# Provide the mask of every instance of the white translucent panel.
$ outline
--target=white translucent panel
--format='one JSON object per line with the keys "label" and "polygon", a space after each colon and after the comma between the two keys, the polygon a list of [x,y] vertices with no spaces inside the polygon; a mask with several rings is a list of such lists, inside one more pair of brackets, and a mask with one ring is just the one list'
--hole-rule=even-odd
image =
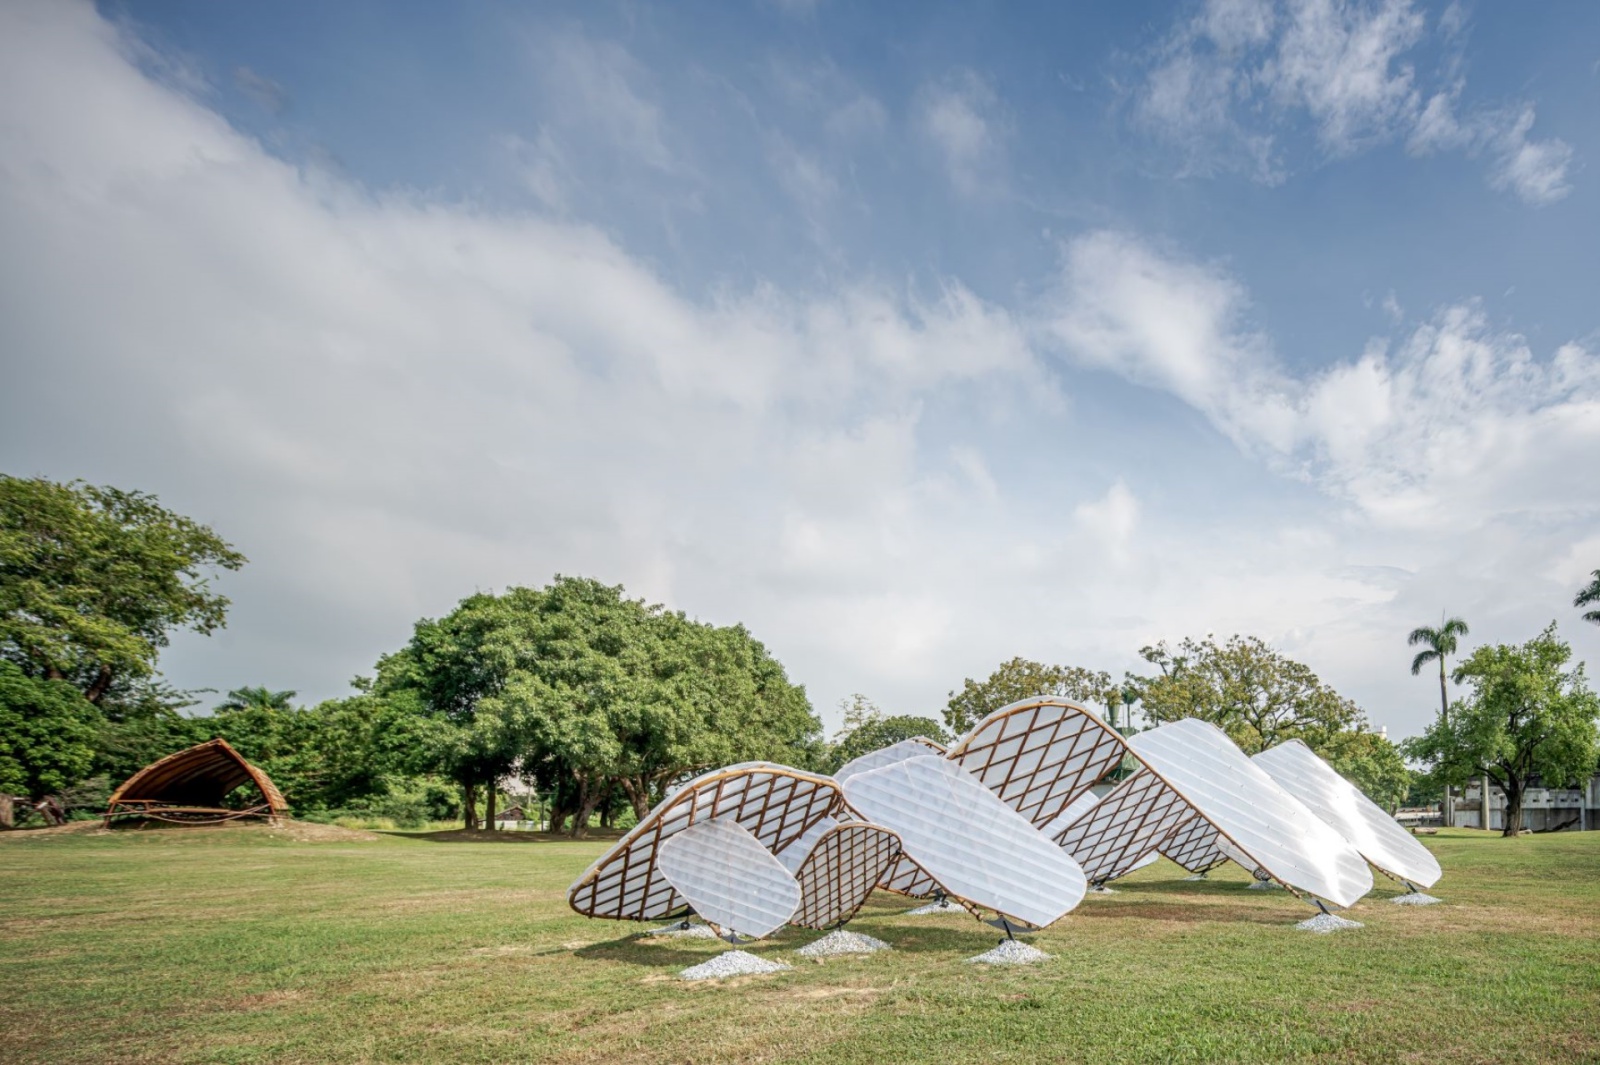
{"label": "white translucent panel", "polygon": [[1432,886],[1441,876],[1441,868],[1432,854],[1405,829],[1301,741],[1296,739],[1259,753],[1252,760],[1360,852],[1375,868],[1422,887]]}
{"label": "white translucent panel", "polygon": [[932,745],[932,741],[919,737],[900,741],[860,756],[848,762],[833,774],[834,780],[841,783],[851,776],[868,771],[912,757],[924,757],[939,751]]}
{"label": "white translucent panel", "polygon": [[941,889],[937,882],[910,858],[902,853],[901,857],[890,868],[879,882],[879,886],[888,891],[916,898],[925,898],[933,895]]}
{"label": "white translucent panel", "polygon": [[1081,868],[989,790],[951,762],[935,757],[915,757],[850,777],[842,785],[849,805],[863,816],[898,833],[905,852],[951,896],[1028,925],[1042,927],[1053,922],[1080,903],[1087,886]]}
{"label": "white translucent panel", "polygon": [[838,825],[823,835],[811,849],[796,875],[800,887],[801,901],[790,922],[805,928],[822,929],[848,920],[855,915],[879,881],[901,856],[901,844],[896,834],[880,826],[861,822],[851,822]]}
{"label": "white translucent panel", "polygon": [[759,939],[785,925],[801,901],[798,882],[753,834],[732,820],[703,821],[661,842],[657,859],[659,869],[704,921],[723,930]]}
{"label": "white translucent panel", "polygon": [[796,873],[819,839],[840,822],[831,817],[823,817],[817,821],[801,836],[776,855],[779,861],[792,874]]}
{"label": "white translucent panel", "polygon": [[1351,906],[1372,888],[1371,873],[1360,853],[1246,756],[1220,729],[1197,719],[1184,719],[1132,737],[1129,748],[1252,861],[1246,867],[1258,867],[1274,879],[1342,906]]}
{"label": "white translucent panel", "polygon": [[948,756],[1036,826],[1047,826],[1059,818],[1063,808],[1121,763],[1125,747],[1122,739],[1091,710],[1057,697],[1036,697],[1005,706],[987,716],[951,750]]}

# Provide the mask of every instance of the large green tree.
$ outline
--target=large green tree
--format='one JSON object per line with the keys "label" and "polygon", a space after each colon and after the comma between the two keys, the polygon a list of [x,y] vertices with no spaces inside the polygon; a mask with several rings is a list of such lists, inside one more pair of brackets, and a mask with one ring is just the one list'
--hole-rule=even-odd
{"label": "large green tree", "polygon": [[1018,657],[1003,663],[984,680],[964,679],[962,690],[950,692],[948,703],[943,713],[944,721],[955,736],[963,735],[990,713],[1014,702],[1037,696],[1054,696],[1111,710],[1122,705],[1120,686],[1113,683],[1108,673],[1075,666],[1048,665]]}
{"label": "large green tree", "polygon": [[1365,730],[1366,717],[1356,704],[1325,685],[1309,667],[1286,656],[1258,638],[1235,635],[1220,645],[1212,636],[1200,641],[1185,639],[1174,649],[1163,643],[1141,649],[1140,656],[1160,669],[1157,675],[1133,678],[1145,713],[1153,722],[1162,723],[1192,717],[1208,721],[1222,729],[1249,755],[1291,738],[1300,738],[1320,753],[1338,733]]}
{"label": "large green tree", "polygon": [[1600,625],[1600,600],[1600,568],[1593,572],[1593,580],[1575,596],[1574,607],[1597,605],[1595,609],[1582,614],[1583,620]]}
{"label": "large green tree", "polygon": [[246,559],[207,526],[160,506],[155,497],[137,491],[0,475],[0,658],[14,663],[25,676],[71,682],[89,702],[99,705],[118,683],[152,676],[159,653],[175,628],[210,633],[223,626],[229,600],[212,589],[210,579],[215,570],[238,570]]}
{"label": "large green tree", "polygon": [[621,588],[582,578],[559,577],[545,589],[513,588],[500,595],[473,595],[447,617],[419,622],[409,647],[379,665],[379,694],[414,690],[424,711],[439,722],[440,767],[470,790],[514,772],[532,779],[553,801],[555,823],[571,818],[573,835],[583,835],[593,812],[623,795],[641,817],[675,780],[700,769],[745,759],[814,760],[820,745],[819,726],[802,689],[789,682],[780,664],[743,627],[713,627],[626,596]]}
{"label": "large green tree", "polygon": [[1503,835],[1520,834],[1525,793],[1534,779],[1555,788],[1581,781],[1594,772],[1600,753],[1597,731],[1600,702],[1588,687],[1582,663],[1570,668],[1571,647],[1557,637],[1554,623],[1526,644],[1484,646],[1475,650],[1453,671],[1456,681],[1471,686],[1470,696],[1455,701],[1448,716],[1441,716],[1423,735],[1406,742],[1406,754],[1430,766],[1435,777],[1446,783],[1463,784],[1471,775],[1482,774],[1501,788],[1507,799]]}
{"label": "large green tree", "polygon": [[1143,648],[1140,655],[1159,669],[1156,675],[1129,678],[1149,719],[1159,724],[1194,716],[1218,726],[1249,755],[1298,737],[1377,803],[1392,809],[1405,797],[1411,778],[1397,747],[1385,737],[1369,730],[1365,715],[1357,705],[1321,681],[1309,667],[1286,656],[1258,638],[1235,636],[1226,641],[1185,639],[1175,649],[1163,643]]}
{"label": "large green tree", "polygon": [[865,696],[858,693],[841,702],[843,717],[842,727],[828,747],[822,768],[831,774],[853,759],[905,740],[922,737],[946,744],[950,738],[939,722],[927,717],[908,715],[886,715]]}

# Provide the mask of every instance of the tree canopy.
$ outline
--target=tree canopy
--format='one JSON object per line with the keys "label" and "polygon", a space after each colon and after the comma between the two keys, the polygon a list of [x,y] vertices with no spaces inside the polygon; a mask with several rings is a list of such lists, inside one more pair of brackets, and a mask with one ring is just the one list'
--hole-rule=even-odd
{"label": "tree canopy", "polygon": [[1454,678],[1471,686],[1470,695],[1453,703],[1448,717],[1442,716],[1423,735],[1406,742],[1406,754],[1430,766],[1435,777],[1445,784],[1463,784],[1472,775],[1484,774],[1502,788],[1507,804],[1504,835],[1521,832],[1523,797],[1532,779],[1554,788],[1571,784],[1593,773],[1600,758],[1597,730],[1600,702],[1588,687],[1582,663],[1570,668],[1571,647],[1557,636],[1554,622],[1535,638],[1521,645],[1502,644],[1479,647],[1456,668]]}
{"label": "tree canopy", "polygon": [[1576,594],[1573,606],[1580,607],[1595,605],[1596,609],[1585,612],[1582,616],[1583,620],[1600,625],[1600,569],[1593,570],[1593,579],[1588,585]]}
{"label": "tree canopy", "polygon": [[742,626],[715,627],[624,595],[623,589],[585,578],[558,577],[549,587],[470,596],[447,617],[419,622],[409,647],[380,663],[378,694],[416,693],[419,710],[437,722],[435,749],[439,768],[467,787],[484,786],[515,769],[556,795],[560,819],[572,815],[574,834],[582,834],[595,807],[619,791],[642,817],[673,781],[699,770],[735,761],[765,759],[807,764],[820,754],[820,726],[801,687],[791,684],[782,668]]}
{"label": "tree canopy", "polygon": [[210,571],[240,569],[246,559],[208,527],[160,506],[154,496],[76,482],[66,484],[0,475],[0,658],[13,663],[27,677],[71,682],[90,703],[99,704],[117,682],[150,676],[172,629],[185,628],[208,634],[223,626],[229,600],[210,588]]}
{"label": "tree canopy", "polygon": [[1055,696],[1098,707],[1121,705],[1121,690],[1108,673],[1075,666],[1048,665],[1018,657],[1003,662],[989,677],[981,681],[965,678],[960,692],[952,691],[943,715],[946,726],[957,736],[964,734],[990,713],[1014,702],[1037,696]]}
{"label": "tree canopy", "polygon": [[907,715],[886,715],[865,696],[858,693],[841,702],[843,721],[841,729],[829,745],[821,768],[830,775],[852,759],[908,739],[923,737],[947,744],[950,738],[938,721],[927,717]]}

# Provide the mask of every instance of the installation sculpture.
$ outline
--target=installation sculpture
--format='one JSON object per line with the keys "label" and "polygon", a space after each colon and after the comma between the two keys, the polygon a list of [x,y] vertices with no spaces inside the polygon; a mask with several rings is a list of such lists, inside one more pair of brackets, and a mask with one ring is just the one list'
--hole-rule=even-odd
{"label": "installation sculpture", "polygon": [[1248,758],[1220,729],[1196,719],[1176,721],[1125,739],[1090,710],[1066,700],[1041,696],[998,709],[948,749],[919,737],[864,755],[829,777],[771,763],[745,763],[702,775],[675,791],[590,867],[568,891],[572,908],[588,916],[640,921],[686,918],[692,912],[725,937],[765,937],[787,924],[816,929],[841,926],[855,916],[875,888],[954,902],[1010,933],[1047,927],[1077,906],[1088,892],[1164,856],[1197,874],[1230,860],[1318,906],[1350,907],[1374,886],[1368,864],[1414,889],[1437,881],[1438,862],[1397,824],[1298,740]]}

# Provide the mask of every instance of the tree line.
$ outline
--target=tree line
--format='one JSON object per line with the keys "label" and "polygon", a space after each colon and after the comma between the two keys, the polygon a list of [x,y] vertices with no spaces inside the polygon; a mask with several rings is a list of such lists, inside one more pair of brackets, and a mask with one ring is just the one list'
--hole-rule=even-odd
{"label": "tree line", "polygon": [[[1451,704],[1443,664],[1466,627],[1417,630],[1413,673],[1437,658],[1441,669],[1442,715],[1427,733],[1399,747],[1372,730],[1363,711],[1304,666],[1255,637],[1188,639],[1141,648],[1148,670],[1114,679],[1107,671],[1014,658],[951,691],[940,718],[885,714],[862,694],[844,701],[842,729],[828,740],[803,688],[744,626],[711,626],[589,578],[558,576],[548,586],[471,595],[444,617],[418,620],[407,643],[379,660],[346,697],[297,708],[293,692],[246,686],[229,692],[207,715],[194,715],[195,697],[167,686],[155,667],[172,631],[214,632],[225,623],[229,602],[211,583],[247,560],[213,531],[137,492],[0,475],[0,794],[63,797],[66,806],[100,809],[110,788],[159,756],[219,735],[268,772],[300,815],[386,815],[405,825],[458,816],[464,825],[493,824],[504,783],[517,780],[540,796],[552,829],[581,836],[596,817],[606,824],[642,816],[677,783],[702,770],[739,761],[771,760],[829,773],[853,757],[918,734],[946,743],[1007,702],[1046,693],[1095,707],[1125,732],[1192,716],[1214,722],[1250,754],[1290,738],[1302,739],[1378,802],[1392,810],[1414,786],[1449,787],[1486,772],[1518,803],[1531,781],[1572,781],[1595,768],[1594,697],[1552,628],[1528,645],[1480,648],[1454,671],[1472,692]],[[1575,605],[1600,603],[1600,570]],[[1414,778],[1406,757],[1426,770]]]}

